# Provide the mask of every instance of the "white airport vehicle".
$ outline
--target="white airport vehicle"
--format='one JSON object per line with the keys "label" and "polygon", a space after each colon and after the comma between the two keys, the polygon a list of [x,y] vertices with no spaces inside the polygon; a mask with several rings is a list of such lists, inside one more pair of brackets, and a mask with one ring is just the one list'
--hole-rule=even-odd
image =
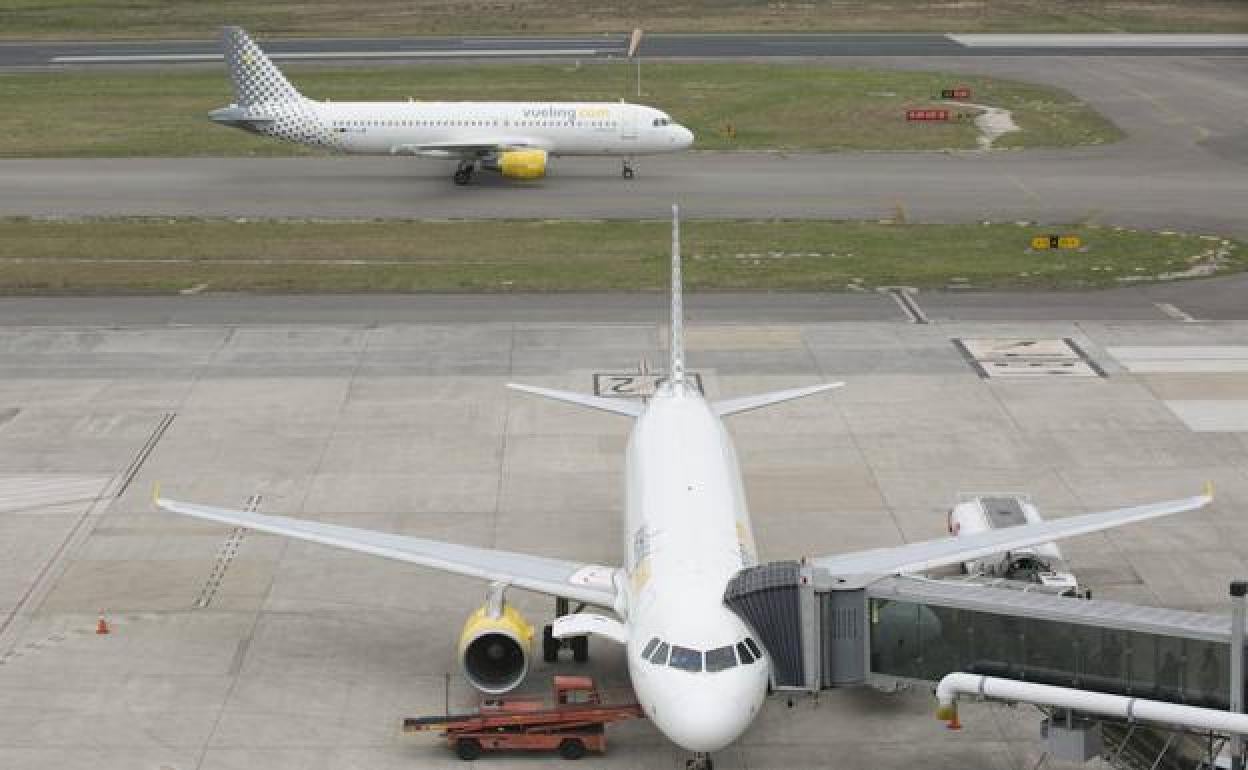
{"label": "white airport vehicle", "polygon": [[[963,562],[963,569],[967,575],[975,577],[996,578],[1033,583],[1047,591],[1075,597],[1080,591],[1075,576],[1065,569],[1065,562],[1058,546],[1053,541],[983,556]],[[961,500],[951,509],[948,519],[948,530],[955,538],[1044,522],[1035,506],[1027,498],[1016,495],[975,495]]]}
{"label": "white airport vehicle", "polygon": [[[625,458],[624,549],[619,565],[603,565],[443,542],[274,515],[226,509],[156,497],[155,504],[166,511],[384,557],[489,581],[491,585],[485,605],[470,614],[459,639],[459,659],[469,681],[487,693],[503,693],[522,683],[529,666],[534,629],[505,598],[505,591],[516,587],[602,609],[598,612],[577,611],[556,618],[549,634],[558,639],[595,635],[625,646],[630,678],[646,716],[674,743],[699,755],[695,761],[709,770],[708,754],[734,742],[758,715],[769,687],[769,658],[743,620],[723,603],[726,585],[740,570],[759,564],[743,481],[725,417],[828,391],[844,383],[826,383],[724,400],[708,401],[693,384],[685,365],[678,217],[673,206],[670,351],[668,375],[644,402],[513,384],[513,389],[634,420]],[[813,558],[809,562],[836,575],[881,576],[921,572],[1055,540],[1200,508],[1212,500],[1205,495],[891,547]]]}
{"label": "white airport vehicle", "polygon": [[621,156],[623,177],[634,177],[633,157],[683,151],[692,145],[695,136],[660,109],[622,102],[503,102],[479,101],[433,102],[335,102],[310,100],[299,93],[250,37],[239,27],[223,28],[224,54],[235,95],[235,103],[209,113],[214,122],[263,135],[350,154],[417,156],[457,160],[454,182],[467,185],[477,169],[486,169],[514,179],[536,179],[546,175],[549,158],[560,156]]}

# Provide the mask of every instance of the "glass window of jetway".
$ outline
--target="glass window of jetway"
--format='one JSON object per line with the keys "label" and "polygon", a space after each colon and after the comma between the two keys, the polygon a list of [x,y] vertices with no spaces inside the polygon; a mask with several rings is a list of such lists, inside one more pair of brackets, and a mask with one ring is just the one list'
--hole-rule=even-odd
{"label": "glass window of jetway", "polygon": [[[869,670],[872,674],[907,679],[934,681],[955,670],[1226,710],[1229,706],[1229,625],[1223,634],[1185,627],[1187,613],[1137,608],[1149,614],[1147,623],[1124,622],[1116,603],[1054,597],[1038,598],[1037,612],[1002,614],[971,606],[948,606],[955,603],[908,597],[881,597],[868,589]],[[1097,608],[1106,609],[1098,619]]]}

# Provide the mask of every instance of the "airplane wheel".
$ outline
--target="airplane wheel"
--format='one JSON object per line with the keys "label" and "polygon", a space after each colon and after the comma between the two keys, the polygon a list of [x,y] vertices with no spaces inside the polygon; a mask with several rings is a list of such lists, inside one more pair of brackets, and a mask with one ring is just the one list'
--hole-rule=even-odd
{"label": "airplane wheel", "polygon": [[482,748],[479,740],[468,738],[460,738],[455,745],[455,751],[458,757],[463,760],[468,761],[476,760],[481,756]]}
{"label": "airplane wheel", "polygon": [[630,167],[627,166],[623,168],[622,173],[623,178],[628,179],[633,179],[635,175],[634,170]]}
{"label": "airplane wheel", "polygon": [[574,637],[570,640],[573,653],[574,662],[579,663],[586,663],[589,659],[589,636]]}
{"label": "airplane wheel", "polygon": [[566,739],[560,743],[558,750],[561,757],[567,760],[577,760],[581,758],[585,755],[586,751],[584,744],[580,739]]}
{"label": "airplane wheel", "polygon": [[453,177],[455,184],[463,186],[470,183],[472,174],[471,170],[457,170]]}
{"label": "airplane wheel", "polygon": [[542,643],[543,657],[544,662],[549,663],[553,663],[557,662],[560,645],[560,640],[553,637],[553,627],[549,624],[544,626]]}

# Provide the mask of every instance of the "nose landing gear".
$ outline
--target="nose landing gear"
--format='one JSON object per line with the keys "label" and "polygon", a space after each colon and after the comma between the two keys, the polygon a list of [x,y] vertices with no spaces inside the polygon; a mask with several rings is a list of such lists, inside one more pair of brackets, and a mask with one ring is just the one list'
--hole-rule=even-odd
{"label": "nose landing gear", "polygon": [[713,770],[713,762],[709,754],[705,752],[696,752],[693,757],[686,760],[686,770]]}
{"label": "nose landing gear", "polygon": [[625,179],[634,179],[635,173],[632,163],[632,158],[628,158],[622,161],[622,177]]}
{"label": "nose landing gear", "polygon": [[462,186],[470,183],[476,165],[474,161],[461,161],[458,166],[453,176],[454,183]]}

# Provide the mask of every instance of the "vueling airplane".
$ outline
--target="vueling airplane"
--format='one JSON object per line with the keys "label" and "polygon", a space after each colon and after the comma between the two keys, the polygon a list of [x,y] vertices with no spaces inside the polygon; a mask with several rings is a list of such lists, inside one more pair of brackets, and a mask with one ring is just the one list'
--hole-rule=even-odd
{"label": "vueling airplane", "polygon": [[[769,655],[743,620],[723,603],[726,585],[739,571],[759,563],[741,476],[732,440],[722,418],[831,390],[844,383],[827,383],[739,398],[707,401],[687,374],[685,364],[678,220],[673,206],[670,355],[668,375],[644,403],[516,384],[516,390],[633,419],[625,460],[624,552],[618,565],[601,565],[435,541],[280,516],[224,509],[156,497],[156,504],[167,511],[402,561],[491,582],[485,604],[470,614],[459,639],[458,658],[469,682],[484,693],[499,694],[517,686],[526,678],[534,629],[505,598],[506,589],[523,589],[606,610],[563,614],[544,629],[542,650],[547,662],[556,658],[561,640],[570,638],[576,659],[585,660],[585,636],[596,635],[626,647],[627,664],[634,690],[649,719],[674,743],[697,754],[693,762],[709,769],[709,753],[731,744],[746,730],[762,708],[770,677]],[[1198,508],[1212,500],[1200,496],[886,548],[815,558],[812,563],[835,574],[879,576],[919,572],[993,554]]]}
{"label": "vueling airplane", "polygon": [[634,177],[633,157],[676,152],[691,147],[694,134],[658,109],[620,102],[345,102],[313,101],[302,96],[240,27],[223,28],[223,49],[235,96],[235,103],[210,112],[212,121],[263,135],[352,154],[422,156],[460,161],[453,177],[456,184],[467,185],[476,169],[487,169],[517,180],[545,177],[550,156],[621,156],[623,177]]}

